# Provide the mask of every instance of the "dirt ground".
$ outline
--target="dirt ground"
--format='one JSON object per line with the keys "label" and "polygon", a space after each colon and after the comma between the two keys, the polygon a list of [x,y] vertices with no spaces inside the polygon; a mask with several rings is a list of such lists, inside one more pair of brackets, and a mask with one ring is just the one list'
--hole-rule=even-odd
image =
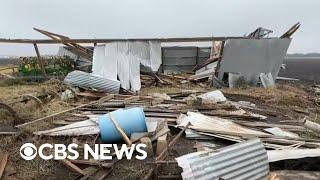
{"label": "dirt ground", "polygon": [[[15,121],[13,116],[4,109],[0,109],[0,128],[11,128],[15,125],[49,115],[89,101],[86,99],[76,98],[67,102],[60,100],[59,93],[66,87],[58,81],[51,80],[46,82],[38,83],[0,82],[0,101],[12,107],[16,114],[20,119]],[[7,167],[4,175],[5,179],[75,179],[79,176],[68,169],[59,162],[52,160],[47,161],[37,158],[32,161],[26,161],[21,158],[19,152],[20,146],[26,142],[30,142],[35,144],[50,143],[56,143],[69,144],[75,140],[71,137],[41,137],[32,135],[32,131],[48,129],[55,127],[51,122],[68,115],[57,116],[57,117],[40,122],[34,125],[23,128],[23,133],[11,136],[4,135],[0,135],[0,157],[6,152],[10,153]],[[320,123],[320,119],[319,115],[320,111],[319,107],[315,103],[315,95],[311,86],[303,84],[296,84],[280,83],[274,88],[267,89],[251,87],[236,89],[222,89],[222,91],[229,100],[243,100],[253,102],[259,107],[275,111],[284,116],[288,116],[293,119],[301,119],[306,116],[315,121]],[[112,179],[140,179],[152,168],[151,157],[147,161],[132,161],[122,160],[118,162],[113,166],[113,170],[108,177]],[[169,93],[189,89],[195,89],[205,91],[213,90],[210,88],[204,88],[190,84],[179,87],[152,87],[142,89],[141,94],[146,94],[154,92]],[[174,148],[170,152],[169,159],[187,153],[195,151],[193,147],[197,141],[192,141],[182,138]],[[168,175],[175,175],[180,174],[181,169],[176,166],[166,165],[160,168],[159,174]],[[28,101],[23,101],[22,96],[28,94],[46,94],[40,98],[41,103],[33,99]],[[93,142],[96,137],[90,136],[85,137],[76,137],[77,141],[86,142]],[[172,138],[178,131],[173,128],[170,133],[169,137]],[[309,134],[302,134],[302,136],[309,136]]]}

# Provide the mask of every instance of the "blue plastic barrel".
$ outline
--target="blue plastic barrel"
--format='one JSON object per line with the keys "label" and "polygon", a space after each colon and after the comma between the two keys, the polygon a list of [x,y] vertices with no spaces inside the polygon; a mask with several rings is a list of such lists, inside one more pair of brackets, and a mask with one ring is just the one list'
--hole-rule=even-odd
{"label": "blue plastic barrel", "polygon": [[[111,112],[113,116],[123,130],[124,130],[128,137],[130,137],[132,133],[137,132],[147,132],[147,128],[143,108],[132,108],[128,109],[119,109],[115,111]],[[122,140],[122,138],[120,134],[117,130],[113,123],[110,119],[109,113],[99,117],[99,124],[101,137],[103,142],[110,143],[118,142],[118,141]]]}

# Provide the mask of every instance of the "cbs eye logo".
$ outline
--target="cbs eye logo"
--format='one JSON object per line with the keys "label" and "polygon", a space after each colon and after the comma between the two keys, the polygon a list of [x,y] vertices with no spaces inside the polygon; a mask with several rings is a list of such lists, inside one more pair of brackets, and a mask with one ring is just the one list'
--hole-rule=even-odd
{"label": "cbs eye logo", "polygon": [[35,158],[37,154],[37,149],[35,145],[31,143],[26,143],[22,145],[20,149],[20,154],[23,159],[27,160],[31,160]]}

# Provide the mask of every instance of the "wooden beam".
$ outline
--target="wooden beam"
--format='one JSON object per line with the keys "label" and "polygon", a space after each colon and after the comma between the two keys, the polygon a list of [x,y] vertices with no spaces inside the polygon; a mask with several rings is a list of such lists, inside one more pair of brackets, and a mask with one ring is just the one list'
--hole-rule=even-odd
{"label": "wooden beam", "polygon": [[5,168],[7,163],[9,154],[8,153],[4,153],[4,154],[1,161],[0,162],[0,180],[1,178],[4,173]]}
{"label": "wooden beam", "polygon": [[[150,41],[171,42],[195,42],[216,41],[224,41],[228,39],[251,39],[247,37],[237,36],[231,36],[229,37],[200,37],[180,38],[143,38],[123,39],[65,39],[61,40],[47,39],[0,39],[0,43],[28,43],[35,44],[33,43],[40,44],[50,44],[71,43],[109,43],[115,41]],[[270,38],[264,38],[267,39],[272,39]]]}
{"label": "wooden beam", "polygon": [[83,175],[86,175],[86,173],[81,169],[77,166],[71,162],[67,160],[65,160],[65,159],[60,161],[66,166],[73,171]]}
{"label": "wooden beam", "polygon": [[49,115],[45,117],[44,117],[22,124],[15,126],[18,128],[38,122],[42,121],[49,118],[54,117],[58,115],[63,114],[67,112],[69,112],[83,107],[91,105],[96,104],[102,103],[110,100],[114,98],[114,95],[112,94],[110,94],[106,96],[99,99],[100,100],[95,101],[85,104],[83,104],[79,106],[65,110]]}
{"label": "wooden beam", "polygon": [[69,39],[71,39],[65,36],[53,33],[43,30],[35,28],[32,28],[36,31],[39,32],[44,35],[54,40],[60,40],[61,42],[61,43],[70,48],[74,51],[74,53],[79,55],[87,59],[91,60],[93,55],[93,51],[89,49],[75,43],[63,43],[63,40]]}
{"label": "wooden beam", "polygon": [[33,44],[37,55],[39,65],[44,76],[47,77],[47,76],[44,65],[43,61],[40,55],[40,53],[38,47],[36,43]]}
{"label": "wooden beam", "polygon": [[[32,28],[35,30],[51,38],[52,39],[57,40],[70,39],[69,37],[58,34],[43,30],[35,28]],[[85,53],[90,53],[91,56],[93,52],[91,49],[90,49],[82,46],[75,43],[66,43],[65,45],[72,47],[77,48]]]}

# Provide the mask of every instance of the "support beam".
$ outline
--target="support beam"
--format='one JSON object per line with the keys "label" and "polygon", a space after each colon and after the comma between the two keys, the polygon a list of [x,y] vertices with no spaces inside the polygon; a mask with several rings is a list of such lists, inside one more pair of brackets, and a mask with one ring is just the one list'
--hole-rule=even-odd
{"label": "support beam", "polygon": [[44,76],[47,77],[47,76],[44,65],[43,61],[40,55],[40,53],[38,47],[36,43],[33,44],[37,55],[39,65]]}
{"label": "support beam", "polygon": [[[125,39],[65,39],[61,40],[45,39],[0,39],[0,43],[28,43],[35,44],[33,43],[40,44],[51,44],[72,43],[109,43],[115,41],[150,41],[171,42],[191,42],[220,41],[224,41],[228,39],[251,39],[247,37],[238,36],[234,36],[236,37],[200,37],[180,38],[145,38]],[[267,38],[270,39],[272,38]]]}
{"label": "support beam", "polygon": [[60,40],[62,44],[63,44],[68,47],[73,51],[73,53],[77,54],[87,59],[91,60],[93,55],[93,51],[92,50],[82,46],[75,43],[63,43],[63,40],[71,39],[70,38],[65,36],[54,33],[53,33],[43,30],[35,28],[32,28],[36,31],[39,32],[44,35],[54,40]]}

